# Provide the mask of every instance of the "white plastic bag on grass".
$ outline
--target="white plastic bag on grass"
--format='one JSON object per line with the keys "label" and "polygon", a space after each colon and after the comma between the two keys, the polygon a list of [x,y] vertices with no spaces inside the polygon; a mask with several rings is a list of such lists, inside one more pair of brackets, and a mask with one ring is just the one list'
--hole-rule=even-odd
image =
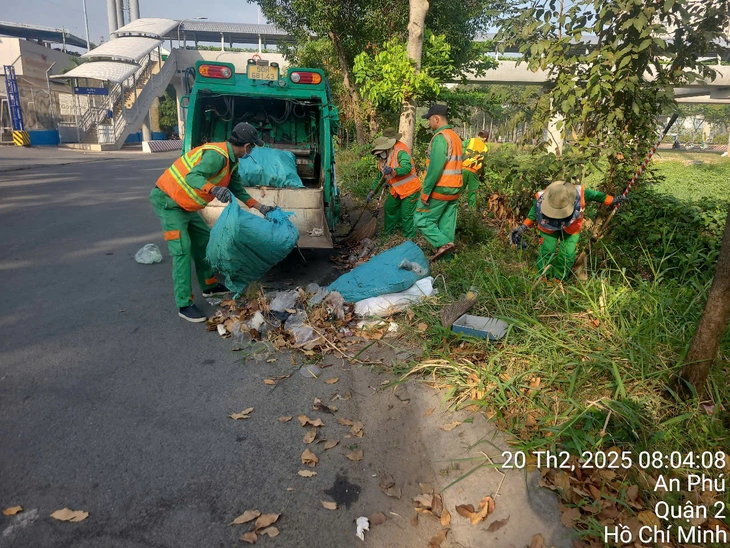
{"label": "white plastic bag on grass", "polygon": [[355,303],[355,312],[358,316],[365,317],[371,316],[386,317],[402,311],[436,293],[433,283],[433,277],[429,276],[417,281],[413,286],[402,292],[387,294],[362,300]]}

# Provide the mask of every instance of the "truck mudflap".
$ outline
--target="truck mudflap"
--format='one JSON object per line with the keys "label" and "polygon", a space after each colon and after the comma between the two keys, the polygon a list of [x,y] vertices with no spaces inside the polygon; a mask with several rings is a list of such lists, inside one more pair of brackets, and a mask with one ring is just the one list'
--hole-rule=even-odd
{"label": "truck mudflap", "polygon": [[[295,189],[260,187],[250,187],[246,189],[251,196],[264,205],[279,206],[282,210],[296,214],[291,219],[299,231],[300,236],[297,245],[301,248],[333,248],[332,238],[327,224],[323,202],[323,189]],[[214,199],[200,214],[210,228],[214,225],[226,205]],[[254,209],[248,209],[252,213],[260,216],[259,212]],[[243,209],[247,209],[244,203],[240,202]]]}

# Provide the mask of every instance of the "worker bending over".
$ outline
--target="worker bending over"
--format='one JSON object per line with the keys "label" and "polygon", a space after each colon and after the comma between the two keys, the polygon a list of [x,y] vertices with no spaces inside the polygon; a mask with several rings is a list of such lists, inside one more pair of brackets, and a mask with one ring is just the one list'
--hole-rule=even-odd
{"label": "worker bending over", "polygon": [[607,205],[618,206],[629,200],[624,196],[613,197],[604,193],[585,188],[581,185],[573,185],[564,181],[555,181],[544,190],[537,193],[535,201],[523,224],[513,229],[510,234],[511,242],[520,246],[522,236],[534,223],[541,233],[540,248],[537,260],[537,266],[541,276],[563,280],[568,278],[576,258],[576,249],[583,223],[585,205],[586,201],[598,202]]}
{"label": "worker bending over", "polygon": [[483,165],[488,149],[486,142],[489,137],[489,132],[483,130],[478,132],[478,136],[463,142],[463,170],[462,174],[463,180],[463,184],[467,189],[467,202],[470,209],[476,209],[477,201],[477,189],[484,172]]}
{"label": "worker bending over", "polygon": [[389,192],[384,205],[384,231],[386,235],[391,233],[400,225],[405,238],[410,239],[415,236],[414,215],[420,184],[412,158],[410,150],[407,145],[399,140],[402,135],[398,133],[393,133],[388,136],[384,136],[375,140],[372,147],[372,152],[376,157],[381,176],[376,180],[367,197],[368,203],[372,200],[379,187],[380,182],[384,179]]}
{"label": "worker bending over", "polygon": [[230,202],[232,194],[251,208],[256,208],[264,215],[276,208],[261,204],[247,193],[238,171],[238,159],[248,156],[255,146],[264,146],[254,127],[246,123],[239,123],[234,128],[228,142],[208,143],[193,149],[179,158],[160,177],[150,195],[150,201],[161,222],[172,260],[174,291],[179,316],[191,322],[204,322],[207,318],[193,303],[191,276],[191,258],[195,265],[198,282],[204,297],[225,293],[229,290],[219,283],[205,257],[210,231],[198,212],[215,198],[224,203]]}

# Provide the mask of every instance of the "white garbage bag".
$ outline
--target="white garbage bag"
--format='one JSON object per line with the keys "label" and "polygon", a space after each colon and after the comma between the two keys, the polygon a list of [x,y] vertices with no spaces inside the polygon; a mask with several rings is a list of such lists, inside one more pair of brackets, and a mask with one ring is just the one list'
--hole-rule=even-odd
{"label": "white garbage bag", "polygon": [[373,316],[386,317],[402,311],[432,295],[436,292],[433,286],[433,277],[429,276],[417,281],[413,286],[402,292],[387,294],[362,300],[355,303],[355,312],[358,316],[365,317]]}

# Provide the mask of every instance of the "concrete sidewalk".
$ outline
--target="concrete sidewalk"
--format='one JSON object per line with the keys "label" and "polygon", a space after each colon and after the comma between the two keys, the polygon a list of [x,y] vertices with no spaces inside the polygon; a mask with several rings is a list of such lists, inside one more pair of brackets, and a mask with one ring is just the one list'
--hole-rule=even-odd
{"label": "concrete sidewalk", "polygon": [[[53,147],[30,147],[0,146],[0,173],[24,170],[47,166],[105,161],[112,159],[129,159],[143,155],[149,158],[149,154],[142,153],[141,148],[128,149],[110,152],[93,152],[64,149]],[[180,153],[160,153],[154,157],[174,157]]]}

